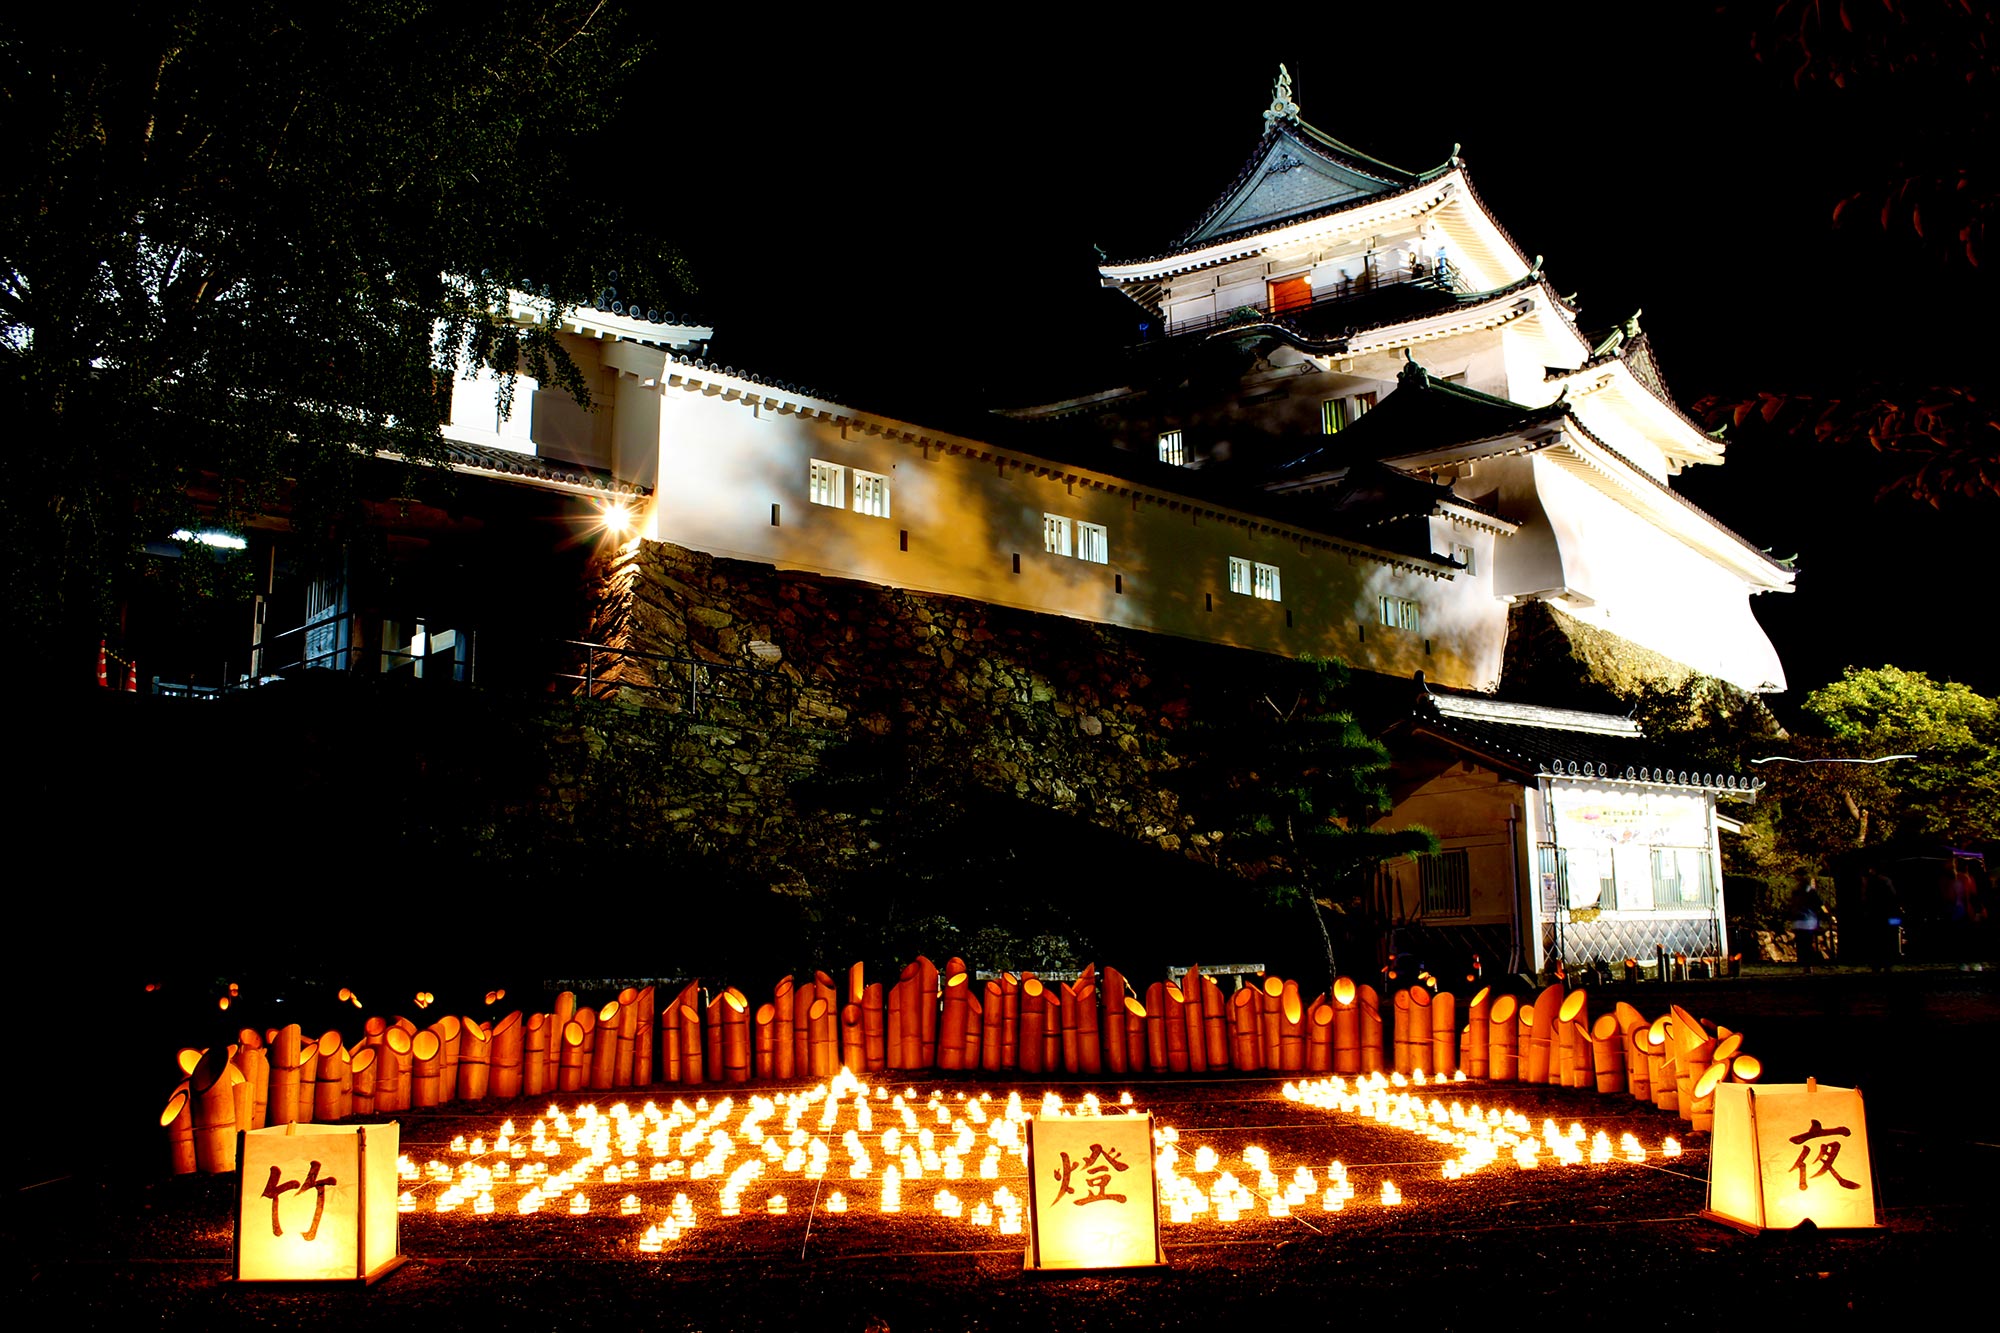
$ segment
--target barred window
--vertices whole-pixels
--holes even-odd
[[[1652,882],[1654,905],[1669,908],[1711,905],[1713,899],[1712,866],[1706,850],[1691,848],[1653,848],[1652,853]]]
[[[844,479],[845,467],[815,459],[810,461],[809,497],[812,503],[834,507],[845,508]]]
[[[885,518],[890,517],[890,500],[889,479],[884,475],[866,472],[856,469],[854,473],[853,508],[855,512],[869,516]]]
[[[1385,627],[1416,632],[1420,632],[1420,606],[1416,600],[1389,595],[1380,596],[1380,623]]]
[[[1256,562],[1253,566],[1253,595],[1261,600],[1281,601],[1280,577],[1277,566]]]
[[[1466,850],[1456,849],[1420,856],[1418,860],[1421,891],[1422,914],[1427,917],[1461,917],[1470,915],[1469,858]]]
[[[1066,556],[1071,555],[1071,520],[1066,517],[1045,513],[1043,526],[1045,551],[1053,555]]]
[[[1078,521],[1076,525],[1077,558],[1100,564],[1108,563],[1108,530],[1105,526]]]
[[[1158,437],[1158,458],[1160,462],[1176,466],[1186,466],[1185,449],[1182,432],[1178,430],[1161,432]]]
[[[1253,575],[1250,560],[1238,557],[1229,557],[1229,587],[1231,592],[1244,595],[1251,595],[1253,590]]]

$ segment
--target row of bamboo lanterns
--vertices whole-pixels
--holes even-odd
[[[1072,983],[1005,974],[979,985],[959,958],[940,969],[920,956],[889,986],[867,980],[857,962],[838,987],[828,973],[778,979],[769,1002],[755,1007],[733,986],[705,999],[692,981],[660,1008],[655,987],[631,988],[594,1010],[564,991],[548,1013],[513,1012],[490,1023],[446,1014],[422,1029],[406,1017],[367,1019],[362,1040],[350,1048],[337,1030],[310,1041],[296,1024],[262,1033],[246,1027],[233,1046],[180,1052],[182,1082],[162,1113],[175,1172],[234,1170],[236,1130],[475,1101],[665,1084],[684,1087],[830,1077],[843,1067],[859,1072],[974,1071],[1043,1074],[1380,1073],[1391,1048],[1396,1073],[1460,1069],[1471,1077],[1622,1091],[1683,1115],[1702,1130],[1716,1080],[1757,1076],[1755,1057],[1740,1055],[1740,1034],[1714,1036],[1681,1010],[1650,1024],[1627,1003],[1589,1022],[1584,991],[1551,986],[1530,1004],[1483,989],[1468,1002],[1461,1027],[1454,995],[1418,986],[1392,992],[1392,1047],[1385,1047],[1379,992],[1345,977],[1309,1002],[1294,981],[1267,975],[1229,992],[1197,969],[1139,990],[1114,968],[1088,968]]]

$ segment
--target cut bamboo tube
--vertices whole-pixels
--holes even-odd
[[[188,1089],[194,1103],[191,1120],[196,1163],[199,1170],[211,1174],[225,1173],[236,1169],[237,1158],[236,1087],[241,1081],[240,1073],[231,1062],[232,1047],[210,1047],[202,1056],[189,1076]]]
[[[720,1084],[724,1079],[723,1020],[724,999],[720,992],[709,1000],[705,1009],[705,1061],[704,1070],[706,1081],[712,1084]]]
[[[188,1085],[183,1083],[173,1094],[160,1116],[160,1126],[167,1131],[169,1168],[175,1174],[191,1174],[197,1171],[197,1156],[195,1148],[191,1100]]]
[[[1333,1030],[1335,1009],[1323,995],[1315,1000],[1307,1012],[1305,1043],[1305,1070],[1310,1073],[1324,1074],[1333,1071]]]
[[[1410,999],[1407,987],[1393,991],[1391,998],[1391,1035],[1394,1071],[1407,1075],[1413,1068],[1409,1047]]]
[[[1157,1072],[1168,1072],[1171,1068],[1165,1014],[1167,1003],[1165,982],[1148,983],[1144,995],[1143,1009],[1145,1014],[1145,1047],[1147,1054],[1147,1067]]]
[[[527,1016],[523,1024],[523,1050],[521,1060],[521,1090],[523,1095],[540,1098],[547,1090],[547,1058],[551,1016],[542,1012]]]
[[[600,1039],[598,1031],[597,1012],[586,1005],[578,1009],[572,1021],[578,1025],[583,1037],[580,1052],[582,1087],[590,1087]]]
[[[1227,998],[1216,981],[1205,974],[1202,978],[1203,996],[1203,1029],[1206,1065],[1210,1071],[1224,1071],[1230,1068],[1230,1040],[1229,1036]]]
[[[1281,1067],[1281,1041],[1283,980],[1278,977],[1266,974],[1260,981],[1261,997],[1259,1001],[1261,1050],[1265,1070],[1276,1071]]]
[[[967,1027],[970,1017],[970,977],[964,970],[946,974],[943,980],[942,1011],[937,1050],[938,1068],[949,1071],[959,1071],[965,1068],[965,1053],[967,1041]]]
[[[1358,989],[1351,978],[1340,977],[1335,980],[1332,992],[1333,1016],[1332,1020],[1333,1072],[1348,1076],[1358,1075],[1362,1069],[1360,1041],[1360,1016],[1357,1004]]]
[[[556,996],[551,1009],[550,1038],[548,1055],[549,1065],[546,1075],[546,1088],[559,1089],[559,1065],[564,1044],[563,1035],[569,1022],[575,1018],[578,1006],[576,997],[573,992],[563,991]]]
[[[563,1028],[559,1054],[557,1090],[564,1093],[575,1092],[583,1088],[586,1078],[584,1048],[585,1032],[581,1023],[573,1018]]]
[[[1127,1013],[1124,1002],[1127,992],[1124,976],[1115,967],[1107,967],[1104,973],[1102,998],[1101,1041],[1104,1066],[1110,1073],[1121,1074],[1128,1072],[1126,1031]]]
[[[375,1114],[378,1077],[382,1047],[369,1045],[361,1048],[354,1056],[352,1062],[353,1091],[351,1104],[353,1113],[358,1116],[369,1116]]]
[[[901,1071],[904,1046],[903,1037],[907,1004],[908,983],[900,980],[890,986],[886,994],[885,1015],[885,1070]]]
[[[790,1080],[796,1077],[796,984],[792,975],[785,975],[776,982],[773,992],[773,1027],[772,1031],[774,1075],[778,1080]]]
[[[491,1042],[490,1030],[476,1020],[470,1018],[461,1020],[458,1095],[461,1100],[472,1101],[484,1100],[489,1090]]]
[[[884,1007],[885,1003],[884,991],[880,982],[869,982],[864,985],[860,1002],[863,1039],[863,1064],[856,1072],[883,1072],[886,1067],[886,1035]]]
[[[1741,1083],[1755,1082],[1761,1075],[1762,1071],[1761,1061],[1755,1055],[1739,1054],[1730,1063],[1730,1081]]]
[[[245,1033],[257,1037],[257,1045],[248,1045],[239,1041],[237,1055],[233,1058],[243,1076],[250,1095],[250,1116],[248,1129],[263,1129],[267,1124],[270,1073],[269,1051],[263,1047],[261,1036],[249,1033],[246,1028]]]
[[[1229,996],[1228,1002],[1231,1028],[1231,1061],[1233,1069],[1238,1073],[1256,1072],[1262,1068],[1261,1013],[1262,990],[1256,986],[1243,985]]]
[[[1668,1035],[1673,1021],[1670,1016],[1661,1016],[1650,1024],[1647,1031],[1648,1073],[1653,1102],[1661,1110],[1677,1111],[1679,1107],[1677,1069],[1675,1063],[1675,1052],[1670,1045]]]
[[[1626,1090],[1626,1073],[1624,1056],[1625,1038],[1621,1031],[1615,1014],[1609,1013],[1599,1016],[1591,1028],[1592,1062],[1595,1090],[1603,1096]]]
[[[702,1086],[704,1065],[698,988],[691,982],[684,990],[681,998],[673,1008],[678,1017],[680,1066],[680,1085],[686,1087]]]
[[[1714,1091],[1716,1086],[1727,1079],[1728,1066],[1720,1062],[1705,1065],[1691,1084],[1691,1105],[1687,1117],[1693,1130],[1700,1133],[1712,1133],[1714,1125]]]
[[[437,1031],[441,1041],[441,1061],[440,1088],[446,1099],[451,1100],[457,1085],[457,1070],[462,1023],[458,1017],[451,1015],[443,1015],[432,1026],[433,1030]]]
[[[1652,1100],[1647,1049],[1649,1026],[1643,1024],[1621,1034],[1625,1076],[1625,1091],[1637,1100],[1650,1102]]]
[[[1155,1015],[1160,1026],[1165,1058],[1164,1068],[1173,1073],[1189,1072],[1189,1063],[1184,996],[1179,986],[1171,982],[1158,983],[1158,992],[1149,986],[1147,997],[1148,1012]]]
[[[1088,1075],[1102,1074],[1104,1067],[1098,990],[1094,981],[1079,980],[1076,987],[1078,1072]]]
[[[840,1064],[851,1072],[858,1072],[866,1068],[864,1049],[865,1045],[861,1005],[854,1001],[840,1006]]]
[[[317,1098],[317,1084],[320,1058],[318,1040],[309,1038],[303,1045],[299,1067],[299,1089],[296,1109],[297,1123],[310,1124],[314,1121]]]
[[[1143,1004],[1128,992],[1124,997],[1126,1049],[1126,1069],[1128,1073],[1143,1073],[1147,1071],[1146,1011]]]
[[[986,986],[986,1011],[980,1015],[980,1068],[989,1073],[1000,1073],[1003,1052],[1000,1043],[1000,1022],[1004,1016],[1004,1006],[1000,1000],[1000,979],[994,977]],[[1119,1055],[1120,1069],[1124,1066],[1124,1055]]]
[[[1559,1059],[1561,1086],[1580,1088],[1591,1086],[1592,1073],[1589,1061],[1590,1020],[1587,1008],[1587,991],[1580,986],[1564,996],[1557,1013],[1561,1051]]]
[[[747,996],[733,987],[722,992],[723,1056],[724,1081],[734,1084],[747,1083],[751,1076],[750,1014]]]
[[[1727,1064],[1737,1056],[1744,1042],[1744,1035],[1739,1032],[1729,1032],[1720,1036],[1715,1043],[1710,1059],[1712,1063]]]
[[[902,967],[899,980],[892,996],[899,1012],[897,1052],[891,1058],[891,1067],[903,1070],[922,1069],[922,1022],[919,1012],[922,968],[914,961]]]
[[[1044,1071],[1053,1073],[1060,1070],[1063,1057],[1062,1036],[1062,1024],[1059,999],[1056,991],[1044,985],[1043,1002],[1047,1011],[1044,1028]]]
[[[940,979],[938,969],[927,957],[919,954],[917,961],[920,983],[917,996],[920,1041],[919,1068],[930,1069],[936,1067],[936,1052]]]
[[[983,1007],[976,995],[969,994],[967,1000],[968,1014],[964,1063],[966,1070],[979,1069],[980,1047],[984,1037]],[[972,990],[969,982],[966,989]]]
[[[342,1118],[340,1090],[343,1079],[349,1068],[349,1058],[337,1030],[329,1030],[320,1037],[318,1044],[318,1063],[314,1097],[314,1115],[316,1122],[325,1122]]]
[[[1432,1021],[1430,1011],[1434,995],[1425,985],[1408,987],[1409,1007],[1406,1015],[1408,1023],[1407,1041],[1410,1067],[1406,1072],[1437,1072],[1432,1066]]]
[[[622,1088],[632,1086],[635,1078],[638,1041],[638,989],[628,987],[621,991],[618,998],[613,1086]]]
[[[1196,964],[1190,964],[1179,984],[1182,1005],[1180,1015],[1185,1029],[1184,1044],[1188,1071],[1201,1074],[1208,1070],[1205,1036],[1205,1008],[1206,996],[1203,984],[1204,979]]]
[[[1019,1052],[1020,980],[1011,972],[1003,972],[1001,979],[1002,1016],[1000,1030],[1002,1045],[1002,1069],[1018,1069]]]
[[[1304,1067],[1304,1005],[1295,980],[1287,979],[1282,984],[1276,1005],[1279,1019],[1279,1037],[1280,1069],[1284,1072],[1301,1072]]]
[[[1491,996],[1490,987],[1481,987],[1473,996],[1467,1005],[1466,1070],[1469,1078],[1487,1079],[1490,1075],[1490,1046],[1489,1007]]]
[[[617,999],[611,999],[597,1010],[594,1023],[584,1024],[591,1039],[588,1048],[586,1086],[593,1090],[608,1090],[616,1086],[619,1035],[624,1007]],[[589,1010],[580,1010],[578,1019]]]
[[[1638,1009],[1626,1001],[1620,1000],[1614,1006],[1613,1012],[1621,1034],[1629,1034],[1634,1028],[1646,1025],[1647,1021]]]
[[[759,1006],[755,1012],[753,1027],[756,1077],[760,1080],[768,1081],[775,1078],[776,1054],[774,1039],[776,1013],[774,1005],[768,1003]]]
[[[1431,1034],[1430,1039],[1432,1071],[1438,1078],[1449,1078],[1460,1070],[1458,1058],[1460,1047],[1459,1034],[1456,1021],[1456,997],[1451,991],[1441,991],[1432,998],[1430,1009]]]
[[[1492,999],[1488,1011],[1488,1060],[1489,1078],[1498,1081],[1519,1081],[1517,1000],[1512,994],[1503,994]]]
[[[1563,998],[1563,988],[1559,985],[1549,985],[1538,995],[1532,1008],[1523,1010],[1533,1015],[1528,1036],[1529,1046],[1522,1054],[1527,1065],[1524,1081],[1534,1084],[1550,1084],[1556,1073],[1553,1042],[1557,1017]]]
[[[848,969],[846,1003],[860,1004],[867,986],[864,963],[856,960]],[[963,970],[962,962],[958,965]]]
[[[205,1048],[183,1047],[176,1053],[176,1064],[183,1079],[190,1075],[205,1052]],[[297,1025],[295,1023],[292,1027],[296,1034]]]
[[[272,1068],[267,1104],[266,1126],[296,1123],[298,1118],[299,1076],[302,1057],[302,1033],[298,1024],[294,1023],[278,1028],[269,1046]],[[184,1074],[192,1072],[190,1067],[183,1069]]]
[[[1363,1073],[1382,1072],[1384,1057],[1379,996],[1372,986],[1362,984],[1357,987],[1357,1005],[1360,1016],[1360,1044]]]
[[[633,1079],[639,1087],[650,1086],[655,1080],[655,1012],[657,999],[655,986],[649,985],[639,990],[635,1005],[635,1053]]]
[[[1044,1071],[1045,1033],[1047,1009],[1044,999],[1044,988],[1039,979],[1030,976],[1022,981],[1018,998],[1019,1012],[1019,1029],[1016,1046],[1017,1066],[1022,1072],[1039,1073]]]
[[[419,1109],[437,1106],[441,1103],[442,1043],[436,1032],[426,1029],[411,1039],[412,1057],[411,1106]]]
[[[1061,982],[1048,992],[1056,1004],[1062,1066],[1067,1072],[1076,1073],[1080,1068],[1080,1052],[1078,1032],[1079,1022],[1076,986],[1069,982]]]
[[[838,1072],[838,1053],[832,1001],[816,987],[816,992],[807,1013],[810,1037],[809,1054],[809,1075],[816,1079],[832,1078]]]
[[[384,1028],[382,1043],[377,1047],[379,1054],[376,1073],[375,1110],[377,1114],[388,1114],[407,1109],[409,1102],[409,1072],[411,1036],[404,1029],[392,1023]]]

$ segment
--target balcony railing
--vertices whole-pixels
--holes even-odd
[[[1458,272],[1444,259],[1432,266],[1387,276],[1373,271],[1314,293],[1310,302],[1275,303],[1268,299],[1256,302],[1240,302],[1206,317],[1167,321],[1164,334],[1169,337],[1221,328],[1240,322],[1248,322],[1251,313],[1260,319],[1275,318],[1288,321],[1359,300],[1389,289],[1430,290],[1459,295],[1467,290]]]

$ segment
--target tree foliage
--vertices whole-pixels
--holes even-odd
[[[1195,755],[1179,783],[1200,826],[1222,833],[1222,853],[1277,900],[1301,903],[1311,914],[1325,944],[1330,982],[1337,969],[1335,938],[1325,914],[1334,913],[1350,948],[1372,937],[1385,923],[1373,919],[1373,872],[1383,860],[1437,850],[1437,838],[1421,827],[1387,832],[1371,826],[1392,807],[1386,782],[1391,756],[1341,704],[1349,673],[1338,661],[1307,656],[1276,671],[1266,687],[1195,731]]]
[[[625,19],[601,0],[500,0],[475,10],[413,0],[365,0],[329,6],[172,0],[28,35],[23,18],[0,22],[0,130],[11,155],[0,210],[0,355],[12,441],[0,454],[0,542],[13,629],[39,648],[100,633],[119,582],[143,569],[143,544],[203,516],[235,524],[284,498],[299,524],[318,536],[342,521],[358,460],[374,455],[421,459],[437,449],[442,386],[468,362],[525,372],[580,393],[584,384],[549,332],[554,316],[621,265],[643,299],[664,305],[685,294],[680,270],[628,217],[597,166],[639,50]],[[509,285],[534,292],[541,320],[527,325],[493,318]]]

